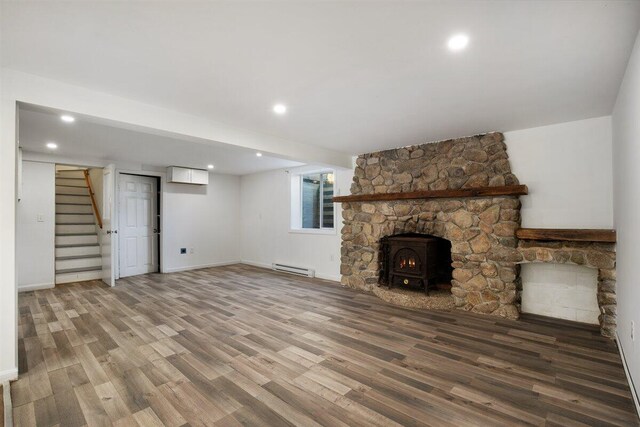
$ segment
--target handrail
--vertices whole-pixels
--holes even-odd
[[[95,194],[92,187],[89,171],[85,169],[83,171],[86,183],[89,190],[89,193],[94,213],[96,217],[99,226],[102,230],[103,226],[101,215],[98,210],[97,204],[95,198]]]

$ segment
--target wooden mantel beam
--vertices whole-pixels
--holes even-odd
[[[615,230],[607,229],[553,229],[531,228],[521,228],[516,231],[516,235],[519,239],[528,240],[551,241],[575,241],[588,242],[611,243],[616,243],[617,236]]]
[[[471,198],[501,196],[519,196],[528,194],[528,189],[526,185],[512,185],[508,186],[483,187],[463,189],[447,190],[433,190],[408,192],[367,194],[343,196],[339,196],[333,197],[333,202],[357,202],[380,201],[386,201],[416,199],[447,198]]]

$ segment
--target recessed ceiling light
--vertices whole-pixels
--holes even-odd
[[[52,150],[57,148],[59,146],[54,142],[48,142],[46,145],[47,148],[52,149]]]
[[[469,41],[469,37],[465,34],[459,34],[452,36],[448,41],[448,48],[452,51],[459,51],[463,49],[467,46]]]
[[[273,107],[274,114],[275,113],[281,115],[286,113],[287,109],[287,107],[283,104],[275,104]]]
[[[262,153],[261,152],[257,152],[256,155],[258,157],[262,157]]]
[[[212,164],[210,164],[206,167],[209,169],[214,169],[214,165]]]
[[[75,121],[75,118],[73,116],[67,115],[63,115],[59,118],[63,121],[69,123],[71,123]]]

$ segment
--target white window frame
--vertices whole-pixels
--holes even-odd
[[[337,183],[337,175],[335,170],[326,168],[318,169],[310,169],[300,168],[302,169],[290,172],[290,181],[291,185],[290,198],[290,205],[291,209],[289,233],[328,235],[335,235],[337,231],[336,223],[337,219],[337,208],[336,203],[333,203],[333,213],[334,219],[332,228],[302,228],[302,190],[303,192],[302,180],[304,175],[318,174],[323,173],[329,173],[333,174],[334,197],[336,195]],[[321,201],[320,211],[322,214],[322,196]]]

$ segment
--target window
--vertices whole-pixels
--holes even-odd
[[[293,230],[326,231],[333,231],[335,219],[334,212],[334,205],[332,199],[334,195],[334,171],[319,171],[321,172],[304,173],[293,175],[291,181],[292,195],[291,199],[292,205],[291,227]]]

